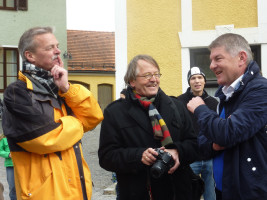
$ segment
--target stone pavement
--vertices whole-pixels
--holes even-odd
[[[4,186],[4,198],[5,200],[9,200],[8,191],[9,191],[8,188],[8,184],[6,178],[6,170],[4,166],[4,158],[0,157],[0,181]]]
[[[83,150],[84,157],[88,164],[91,171],[92,176],[92,180],[94,184],[92,199],[93,200],[114,200],[116,199],[116,195],[104,195],[105,190],[106,191],[114,191],[109,193],[115,193],[114,186],[114,185],[111,179],[112,179],[112,173],[105,170],[100,167],[99,164],[97,152],[99,144],[100,126],[99,124],[94,130],[87,132],[84,136],[82,140]]]
[[[87,162],[91,171],[92,176],[92,180],[94,184],[92,199],[93,200],[115,200],[116,198],[114,186],[116,186],[111,182],[112,177],[112,173],[107,171],[103,169],[99,166],[97,151],[98,149],[100,129],[100,125],[93,130],[86,133],[85,134],[82,140],[83,151],[85,159]],[[4,185],[4,196],[5,200],[9,200],[8,191],[8,185],[6,179],[6,173],[4,165],[4,158],[0,157],[0,180]]]

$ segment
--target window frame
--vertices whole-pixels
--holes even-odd
[[[14,0],[14,6],[12,7],[8,7],[6,6],[7,0],[3,0],[3,6],[0,6],[0,9],[3,10],[17,10],[17,0]]]
[[[2,48],[3,52],[3,62],[1,62],[1,64],[3,63],[3,88],[4,89],[0,88],[0,92],[3,93],[5,89],[6,89],[8,85],[7,84],[8,81],[7,80],[8,77],[14,77],[12,76],[8,76],[7,78],[7,64],[11,64],[6,62],[7,52],[8,51],[12,50],[16,51],[16,61],[17,71],[16,76],[13,76],[17,78],[15,79],[18,79],[18,73],[20,68],[19,65],[20,64],[19,59],[19,53],[18,48],[4,47]]]
[[[7,0],[3,0],[3,6],[0,6],[0,10],[4,10],[15,11],[19,10],[26,11],[28,10],[28,0],[14,0],[14,6],[12,7],[8,7],[6,6],[7,2]]]
[[[190,68],[192,68],[194,66],[198,66],[202,68],[203,68],[203,66],[199,66],[199,64],[197,64],[195,59],[197,55],[206,55],[204,56],[210,55],[210,52],[208,48],[191,48],[189,49],[190,55]],[[259,66],[261,71],[261,45],[250,45],[252,53],[253,53],[253,60],[255,60]],[[205,88],[211,88],[218,87],[217,79],[209,79],[207,78],[205,86]]]

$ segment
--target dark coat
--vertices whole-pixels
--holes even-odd
[[[225,100],[225,96],[222,92],[222,87],[215,93],[220,99],[219,109],[221,113],[223,106],[225,109],[225,119],[220,118],[216,112],[210,110],[207,106],[202,105],[197,108],[194,113],[198,119],[201,131],[199,135],[199,141],[204,144],[211,141],[225,147],[222,186],[222,196],[223,200],[267,200],[267,122],[267,80],[260,75],[260,71],[256,62],[252,62],[248,67],[246,72],[242,78],[239,86],[228,101]],[[203,151],[211,154],[215,152],[210,148]]]
[[[201,97],[205,103],[208,107],[210,109],[214,111],[216,111],[218,103],[218,100],[215,98],[209,95],[208,94],[204,89]],[[188,87],[187,91],[179,96],[178,95],[177,100],[181,101],[187,109],[187,105],[190,100],[194,97],[195,97],[191,91],[191,89],[192,88]],[[197,119],[195,115],[189,111],[188,111],[190,116],[193,123],[194,131],[197,133],[199,133],[199,126],[197,122]],[[211,156],[204,156],[205,154],[199,151],[198,161],[204,160],[208,160],[212,158]]]
[[[191,199],[191,195],[190,187],[191,181],[186,172],[189,166],[196,158],[197,144],[196,135],[193,130],[191,121],[187,111],[181,103],[176,100],[174,100],[178,113],[176,117],[174,113],[176,111],[170,106],[173,102],[164,92],[160,90],[154,103],[159,112],[163,118],[169,130],[175,144],[170,148],[176,148],[179,153],[180,165],[173,175],[165,175],[161,178],[156,180],[150,177],[149,168],[141,162],[142,153],[149,147],[156,148],[161,147],[160,141],[154,139],[151,122],[148,115],[148,111],[141,107],[139,101],[130,99],[130,90],[127,89],[126,99],[120,99],[110,104],[104,111],[104,120],[102,123],[100,137],[100,146],[98,151],[100,166],[107,170],[115,172],[117,176],[119,189],[120,199],[125,200],[144,200],[149,199],[147,187],[148,180],[150,180],[151,187],[154,200],[172,200],[173,190],[176,192],[176,199]]]

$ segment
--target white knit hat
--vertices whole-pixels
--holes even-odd
[[[205,80],[206,83],[206,78],[204,73],[200,67],[195,67],[197,66],[193,67],[188,71],[188,72],[187,78],[189,86],[190,84],[189,85],[190,78],[194,75],[199,74],[203,76]]]

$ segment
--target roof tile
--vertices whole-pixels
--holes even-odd
[[[115,71],[115,32],[88,31],[72,30],[67,30],[67,40],[68,52],[72,54],[72,59],[68,60],[68,70],[72,71],[79,70],[85,70],[83,71],[91,70],[96,71],[94,70],[109,71]]]

